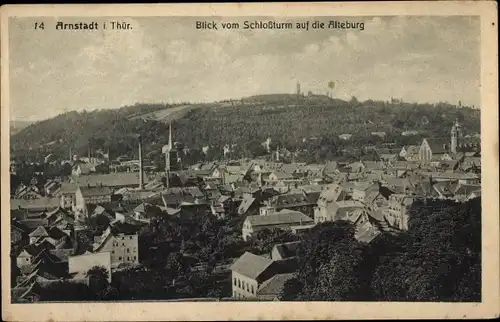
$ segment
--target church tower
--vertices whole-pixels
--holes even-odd
[[[458,121],[458,119],[456,119],[455,123],[452,127],[451,132],[451,141],[450,152],[454,154],[456,154],[459,146],[459,140],[461,136],[461,127]]]

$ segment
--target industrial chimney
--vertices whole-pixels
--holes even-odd
[[[142,190],[144,186],[143,171],[143,167],[142,150],[142,137],[140,136],[138,137],[139,143],[139,189],[141,189]]]

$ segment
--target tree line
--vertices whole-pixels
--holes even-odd
[[[455,119],[459,118],[466,132],[479,132],[479,110],[466,107],[458,107],[444,103],[440,105],[369,101],[362,102],[333,100],[322,104],[281,106],[275,103],[261,103],[245,106],[230,106],[215,108],[192,108],[173,123],[174,140],[183,142],[192,150],[197,150],[196,160],[221,158],[223,147],[227,144],[234,145],[233,157],[240,156],[254,157],[264,153],[260,144],[270,136],[275,145],[294,151],[309,143],[312,137],[332,141],[332,153],[346,146],[356,146],[394,142],[398,144],[414,144],[421,141],[422,136],[433,137],[449,137],[449,131]],[[87,112],[70,112],[31,125],[11,137],[12,155],[21,158],[38,158],[52,152],[61,157],[67,157],[70,147],[74,154],[87,155],[89,148],[109,150],[112,158],[124,155],[137,158],[137,133],[142,136],[145,154],[148,158],[162,164],[161,147],[168,142],[168,123],[161,120],[144,120],[139,116],[170,107],[160,104],[140,104],[119,109]],[[413,137],[402,137],[401,133],[407,130],[415,130],[421,133]],[[352,139],[346,142],[339,139],[338,134],[351,133]],[[199,152],[203,146],[211,146],[211,155],[204,155]],[[386,138],[374,137],[371,132],[386,132]],[[189,162],[190,156],[186,154],[185,159]],[[56,141],[50,145],[45,144]]]
[[[383,234],[368,244],[357,242],[354,238],[355,228],[348,222],[323,223],[316,226],[309,236],[304,239],[298,251],[299,264],[300,268],[295,279],[288,280],[280,296],[282,300],[333,301],[466,301],[481,302],[481,199],[477,198],[465,203],[437,200],[419,200],[411,207],[411,211],[408,231],[397,235]]]

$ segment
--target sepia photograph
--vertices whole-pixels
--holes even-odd
[[[173,11],[154,15],[154,7],[146,14],[105,14],[99,11],[24,15],[2,14],[2,294],[22,311],[39,304],[55,304],[60,308],[73,304],[116,305],[120,304],[190,302],[197,304],[305,302],[358,303],[468,303],[476,306],[498,298],[498,284],[485,298],[485,260],[498,283],[498,239],[485,255],[485,220],[489,220],[488,238],[498,238],[498,123],[497,66],[485,86],[483,26],[492,24],[479,14],[366,14],[336,10],[298,15],[259,10],[230,14],[196,10],[191,4],[192,14]],[[489,316],[498,316],[498,303],[494,304]],[[482,197],[489,192],[489,202],[482,208]],[[485,100],[485,87],[490,88],[490,101]],[[486,186],[483,166],[490,177]],[[485,112],[491,117],[486,129]]]

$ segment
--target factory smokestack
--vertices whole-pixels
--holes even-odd
[[[139,143],[139,147],[138,145],[139,151],[139,189],[143,189],[144,185],[143,171],[143,167],[142,150],[142,137],[140,136],[138,137]]]

